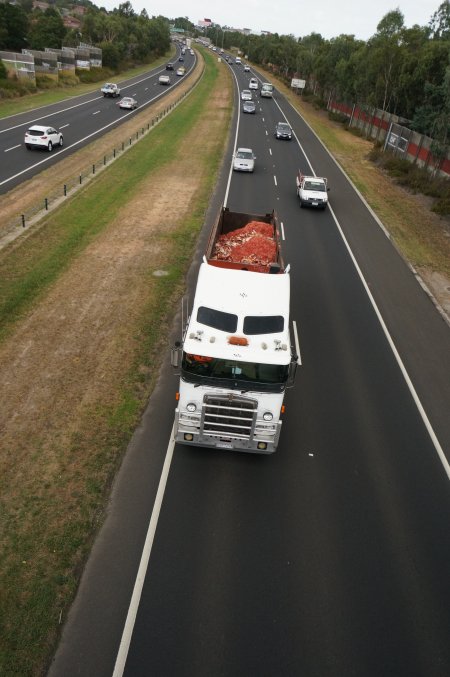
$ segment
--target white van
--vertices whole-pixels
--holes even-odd
[[[235,59],[235,63],[240,65],[241,63],[241,59],[240,57],[236,57]]]

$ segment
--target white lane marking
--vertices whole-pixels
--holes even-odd
[[[98,110],[94,112],[93,111],[92,115],[96,115],[100,113],[100,110]]]
[[[274,179],[274,183],[276,187],[277,185],[277,179],[275,174],[273,177]]]
[[[62,149],[58,149],[58,156],[71,149],[112,126],[117,124],[119,117],[117,119],[102,127],[96,130],[87,136],[82,138],[70,145],[66,145]],[[44,163],[52,160],[54,156],[50,155],[46,158],[28,167],[0,182],[0,186],[1,186],[28,172],[38,166]],[[163,96],[167,91],[175,86],[173,83],[171,86],[166,88],[159,94],[153,97],[152,102],[153,102]],[[131,111],[127,113],[123,113],[120,119],[121,120],[135,112]]]
[[[427,431],[444,468],[448,478],[450,479],[450,465],[429,420],[427,415],[398,351],[385,322],[367,283],[359,266],[342,229],[330,205],[328,206],[341,236],[370,301],[383,331],[414,401]]]
[[[297,324],[295,320],[293,320],[294,339],[297,355],[297,364],[301,366],[302,364],[300,348],[299,340],[298,335]]]
[[[70,124],[68,123],[59,127],[60,130],[66,128],[70,126]]]
[[[122,635],[113,673],[113,677],[122,677],[124,670],[132,636],[149,561],[163,499],[168,477],[175,444],[173,427],[171,434],[152,512],[142,553],[139,567]]]
[[[272,151],[270,147],[269,150],[270,155],[272,155]]]
[[[282,221],[280,224],[281,229],[282,239],[283,240],[285,240],[284,225]]]
[[[450,480],[450,464],[435,433],[410,377],[406,369],[385,322],[359,266],[334,212],[329,204],[330,211],[349,254],[366,292],[390,347],[392,351],[422,420],[447,475]],[[386,231],[380,220],[365,200],[345,171],[341,168],[339,164],[309,124],[302,117],[302,119],[319,142],[332,160],[348,181],[376,221],[386,234]],[[316,175],[310,162],[303,148],[294,131],[292,130],[295,138],[307,161],[313,175]],[[287,122],[289,122],[276,100],[274,101]]]
[[[239,127],[241,116],[241,107],[239,104],[238,109],[237,120],[235,136],[233,150],[233,155],[231,161],[228,180],[225,192],[224,201],[223,206],[226,207],[230,188],[231,180],[233,173],[233,164],[234,156],[236,152]],[[239,85],[235,71],[230,68],[233,75],[239,92]]]
[[[4,150],[4,152],[8,152],[17,148],[21,147],[22,144],[19,144],[17,145]]]
[[[268,131],[266,129],[265,133],[267,137],[268,134]]]
[[[265,120],[263,116],[262,120],[264,123]]]
[[[104,99],[103,95],[101,95],[66,108],[51,112],[48,112],[47,114],[33,120],[31,124],[29,120],[25,122],[5,129],[0,131],[1,134],[14,129],[32,124],[36,124],[38,121],[51,116],[60,114],[87,104],[100,99]],[[164,72],[165,68],[160,70],[147,76],[138,81],[122,87],[122,89],[126,89],[140,83],[157,75],[160,73]],[[18,113],[2,119],[7,119],[10,117],[15,117],[32,112],[33,111],[25,111],[22,113]],[[48,105],[33,109],[37,111],[48,107],[50,105]]]

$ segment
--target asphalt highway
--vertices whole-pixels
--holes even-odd
[[[257,114],[242,116],[236,93],[237,146],[252,147],[257,157],[254,174],[234,173],[228,186],[233,139],[188,279],[191,296],[208,230],[225,198],[231,210],[267,213],[275,208],[282,223],[284,260],[291,265],[291,316],[298,324],[302,361],[295,387],[287,393],[286,409],[278,452],[268,457],[169,445],[177,383],[166,358],[155,393],[129,448],[113,491],[107,519],[95,544],[50,672],[51,677],[126,675],[130,677],[227,676],[378,677],[443,677],[450,674],[450,468],[450,328],[359,195],[309,128],[278,92],[273,100],[257,98]],[[328,177],[330,206],[325,212],[300,208],[295,189],[296,169]],[[274,139],[275,123],[286,118],[296,134],[292,142]],[[138,571],[147,534],[152,534],[148,566]],[[239,89],[247,88],[250,74],[233,65]],[[174,338],[179,338],[179,317],[175,319]]]
[[[173,60],[174,71],[165,71],[165,64],[148,72],[119,83],[122,97],[131,96],[137,100],[139,106],[133,111],[119,109],[119,98],[103,97],[100,90],[103,83],[100,83],[97,91],[9,117],[0,120],[0,192],[4,193],[63,158],[91,142],[103,134],[118,126],[135,114],[176,87],[186,78],[196,63],[196,55],[192,56],[187,49],[183,63],[178,62],[179,49]],[[50,153],[44,149],[26,150],[24,143],[24,133],[32,124],[43,125],[50,125],[63,133],[65,145],[61,148],[56,148]],[[170,75],[171,85],[159,85],[158,78],[160,74]],[[176,69],[182,65],[186,67],[186,76],[176,76]]]

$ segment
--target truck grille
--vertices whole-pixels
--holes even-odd
[[[232,395],[205,395],[203,404],[202,417],[202,431],[206,434],[211,436],[238,439],[251,439],[256,419],[257,405],[256,400]]]

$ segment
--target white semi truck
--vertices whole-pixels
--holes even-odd
[[[182,339],[172,350],[172,365],[179,370],[180,380],[175,414],[174,435],[176,441],[183,444],[267,454],[273,453],[277,449],[282,423],[283,401],[286,388],[293,385],[300,354],[295,322],[293,326],[294,345],[291,341],[289,312],[290,298],[290,283],[289,266],[284,268],[279,245],[280,235],[275,213],[261,215],[233,212],[223,208],[212,230],[206,252],[200,267],[192,310],[189,316],[183,320]]]

